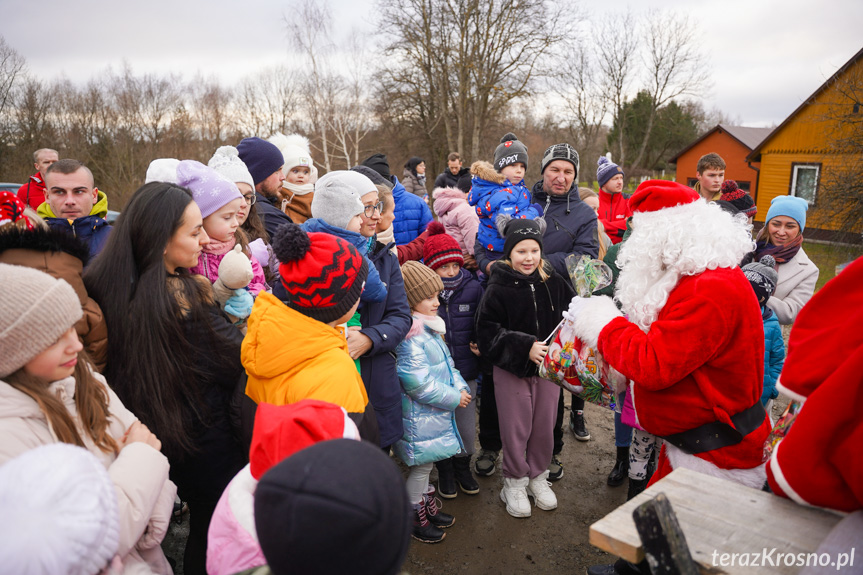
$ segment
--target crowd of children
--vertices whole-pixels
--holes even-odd
[[[207,165],[191,160],[157,159],[148,170],[145,184],[131,198],[100,255],[89,263],[85,253],[67,284],[20,260],[0,264],[0,291],[9,295],[0,314],[0,465],[0,486],[33,475],[45,461],[63,461],[63,472],[80,480],[46,483],[49,499],[95,501],[99,508],[57,507],[57,519],[91,526],[77,534],[53,532],[36,546],[42,528],[15,532],[16,549],[0,553],[4,565],[41,561],[43,572],[119,573],[138,564],[157,574],[172,571],[160,547],[178,494],[192,514],[183,567],[186,573],[231,574],[269,565],[270,572],[398,573],[411,537],[425,543],[440,543],[457,519],[443,511],[441,500],[480,492],[471,467],[478,435],[491,430],[477,416],[477,397],[483,397],[481,412],[496,411],[502,463],[501,507],[512,517],[530,518],[533,505],[546,512],[559,506],[549,477],[561,414],[561,389],[538,374],[550,341],[575,295],[571,280],[546,258],[544,209],[524,183],[528,149],[511,133],[502,138],[491,163],[473,163],[470,194],[449,188],[433,195],[441,218],[415,233],[393,222],[405,193],[380,153],[351,170],[318,175],[304,137],[276,135],[269,142],[254,137],[217,150]],[[585,189],[564,201],[584,203],[595,213],[592,251],[613,265],[629,236],[630,209],[622,192],[623,171],[604,157],[597,167],[600,194]],[[620,485],[628,472],[631,498],[645,487],[657,438],[640,427],[630,389],[620,392],[615,424],[618,457],[608,485]],[[778,322],[768,303],[777,287],[776,259],[766,255],[742,268],[761,306],[765,338],[763,405],[777,397],[776,382],[785,354]],[[10,245],[19,249],[45,229],[38,216],[10,198],[0,222],[0,263]],[[560,144],[547,150],[543,170],[557,157],[579,168],[575,151]],[[13,513],[24,513],[14,490],[3,487],[0,497]],[[242,285],[224,281],[235,257],[240,257]],[[425,163],[415,157],[405,165],[405,176],[422,177]],[[81,330],[82,306],[95,309],[91,329]],[[480,388],[485,377],[494,395],[487,403]],[[76,449],[50,451],[53,443],[72,444]],[[390,453],[409,469],[403,479]],[[728,188],[729,199],[741,201],[739,190]],[[54,510],[36,507],[42,521]],[[494,472],[495,455],[481,473]],[[437,466],[437,488],[428,480]]]

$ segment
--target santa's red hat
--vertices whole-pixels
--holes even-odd
[[[859,287],[863,281],[863,258],[860,258],[823,287],[802,309],[790,334],[789,351],[781,376],[783,392],[806,400],[785,438],[776,446],[767,467],[768,480],[773,491],[801,503],[849,512],[863,508],[863,457],[859,456],[863,438],[863,420],[859,412],[863,399],[863,333],[859,328],[863,315],[863,292]]]
[[[700,198],[699,194],[692,189],[676,182],[664,180],[646,180],[640,184],[629,201],[633,213],[655,212],[664,209],[692,203]]]
[[[262,403],[257,407],[250,453],[250,470],[253,477],[258,480],[269,469],[294,453],[320,441],[338,438],[360,439],[358,429],[343,408],[332,403],[311,399],[306,399],[293,404],[278,406]]]

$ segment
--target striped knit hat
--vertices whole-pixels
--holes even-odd
[[[464,258],[460,247],[458,243],[453,237],[446,233],[444,225],[439,222],[432,221],[427,227],[428,235],[423,248],[423,260],[425,265],[434,270],[450,262],[456,262],[462,267],[464,263]]]
[[[277,230],[272,243],[275,254],[280,261],[279,270],[282,283],[288,295],[287,305],[305,315],[324,323],[328,323],[337,320],[347,313],[359,298],[369,272],[368,263],[353,245],[335,236],[324,233],[306,233],[298,224],[286,223]]]

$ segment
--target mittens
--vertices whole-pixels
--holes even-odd
[[[224,311],[229,314],[241,319],[246,318],[250,315],[254,303],[254,299],[250,292],[246,289],[237,289],[231,297],[225,302]]]

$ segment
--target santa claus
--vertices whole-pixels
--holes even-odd
[[[629,201],[633,212],[631,237],[623,245],[616,261],[621,269],[614,296],[622,306],[623,316],[610,297],[574,298],[568,314],[580,339],[600,352],[607,363],[631,380],[630,390],[640,426],[665,440],[651,484],[680,466],[759,488],[766,481],[761,448],[772,427],[760,401],[763,386],[764,346],[762,318],[757,298],[737,263],[755,247],[745,218],[734,216],[701,198],[695,191],[675,182],[652,180],[643,182]]]

